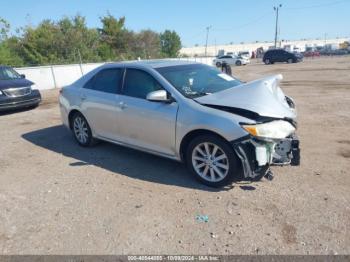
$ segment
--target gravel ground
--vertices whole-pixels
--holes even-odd
[[[277,64],[269,66],[257,64],[233,68],[233,73],[243,80],[247,81],[270,74],[281,73],[285,76],[281,87],[296,100],[299,114],[299,133],[302,151],[302,163],[300,167],[274,167],[275,177],[274,181],[240,182],[221,190],[214,190],[198,184],[180,163],[106,143],[102,143],[93,148],[82,148],[77,145],[70,134],[61,124],[57,101],[57,90],[43,92],[44,101],[37,109],[3,114],[0,117],[0,254],[244,254],[350,254],[350,57],[311,59],[299,64]],[[208,215],[208,222],[196,221],[196,215]]]

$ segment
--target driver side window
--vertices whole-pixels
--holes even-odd
[[[161,90],[163,89],[159,83],[148,73],[144,71],[137,69],[127,69],[125,79],[124,86],[122,92],[123,95],[139,98],[146,99],[148,93],[152,92],[153,91]]]

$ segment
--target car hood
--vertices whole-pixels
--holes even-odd
[[[22,78],[21,79],[5,80],[0,80],[0,90],[6,89],[8,88],[25,87],[33,85],[34,83],[26,79]]]
[[[254,112],[260,116],[267,117],[285,119],[285,118],[292,119],[296,119],[296,113],[295,109],[290,108],[283,92],[279,86],[280,81],[283,79],[282,75],[276,75],[246,83],[226,90],[193,99],[202,105],[215,106],[216,109],[222,107],[229,108],[233,108],[246,111]]]

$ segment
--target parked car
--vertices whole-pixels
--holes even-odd
[[[340,49],[334,49],[336,50],[330,49],[325,49],[321,51],[320,54],[326,56],[342,55],[346,55],[348,54],[348,50]]]
[[[264,54],[263,61],[266,64],[273,64],[276,62],[281,62],[294,63],[299,62],[303,60],[303,58],[302,54],[289,52],[283,49],[271,49],[273,50],[269,50]]]
[[[304,57],[318,57],[320,56],[320,52],[318,51],[305,51],[303,54]]]
[[[229,65],[234,65],[238,66],[245,65],[250,63],[250,59],[248,58],[243,57],[234,55],[225,55],[213,60],[213,65],[218,66],[216,67],[221,67],[223,63],[225,63]]]
[[[93,145],[98,139],[133,148],[186,163],[189,169],[195,177],[206,185],[217,187],[226,185],[243,173],[245,178],[259,179],[268,173],[270,165],[299,164],[299,143],[295,135],[296,127],[296,112],[293,100],[284,95],[280,87],[281,75],[268,77],[248,83],[244,83],[237,79],[223,73],[214,67],[197,63],[181,61],[141,61],[134,62],[106,64],[90,72],[71,85],[62,89],[59,98],[60,109],[64,125],[71,130],[77,142],[84,147]]]
[[[239,56],[249,60],[251,57],[250,52],[246,51],[241,51],[243,52],[239,52],[238,55]]]
[[[24,75],[18,74],[13,68],[6,66],[0,66],[0,111],[3,111],[13,109],[17,109],[27,107],[33,107],[38,106],[41,101],[41,93],[37,90],[33,90],[32,86],[34,83],[26,79]]]

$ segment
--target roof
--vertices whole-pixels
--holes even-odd
[[[175,60],[167,59],[160,59],[156,60],[149,60],[131,61],[127,61],[123,62],[113,63],[111,64],[119,64],[117,65],[124,64],[129,64],[127,65],[133,64],[147,67],[156,68],[167,67],[172,66],[176,66],[193,64],[197,64],[197,62],[191,61],[178,60],[174,59]]]

